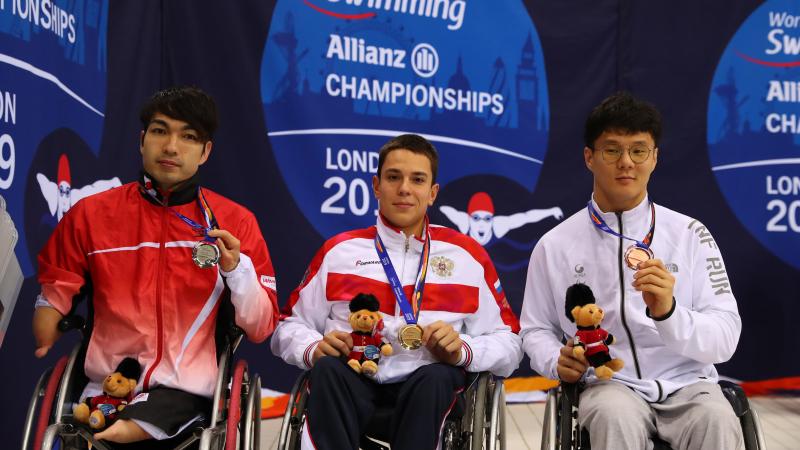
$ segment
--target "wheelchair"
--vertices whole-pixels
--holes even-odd
[[[468,373],[466,389],[458,397],[454,408],[445,420],[440,441],[442,450],[470,449],[506,450],[505,417],[505,394],[503,380],[494,378],[489,372]],[[294,384],[281,426],[277,450],[295,450],[300,448],[302,430],[306,415],[305,407],[308,395],[309,371],[304,371]],[[389,446],[386,442],[390,433],[389,424],[393,409],[378,407],[370,420],[368,427],[371,431],[369,435],[362,436],[359,447],[363,450],[389,450]]]
[[[218,371],[210,416],[194,422],[175,437],[161,441],[147,441],[141,447],[183,450],[189,448],[208,450],[260,449],[261,407],[261,385],[259,375],[249,373],[246,361],[239,360],[232,364],[233,354],[244,336],[243,331],[234,325],[232,319],[222,319],[232,317],[230,301],[224,301],[220,306],[216,334],[218,362]],[[101,450],[112,450],[119,445],[94,439],[92,431],[85,425],[77,422],[72,416],[72,406],[76,403],[89,380],[83,372],[83,362],[91,331],[91,323],[74,314],[75,307],[58,325],[60,331],[65,332],[77,328],[83,335],[83,339],[68,356],[61,357],[54,367],[48,369],[40,376],[33,393],[25,420],[22,450],[48,450],[55,448],[62,450],[82,450],[90,448]]]
[[[559,386],[548,391],[546,401],[542,432],[541,450],[587,450],[591,449],[588,431],[580,426],[578,419],[578,409],[580,393],[580,385],[562,382]],[[750,407],[748,400],[742,388],[734,383],[722,380],[719,384],[724,395],[731,405],[740,421],[742,428],[746,450],[764,450],[766,446],[759,418],[757,412]],[[653,436],[654,450],[670,450],[669,444]]]

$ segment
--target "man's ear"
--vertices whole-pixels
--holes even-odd
[[[587,168],[592,172],[594,160],[594,151],[588,147],[584,147],[584,160]]]
[[[141,130],[143,131],[140,131],[140,153],[144,154],[143,153],[144,143],[145,134],[145,130]]]
[[[428,204],[430,206],[432,206],[437,198],[440,187],[441,186],[437,183],[436,183],[432,185],[432,187],[430,197]]]
[[[380,180],[378,176],[377,175],[373,175],[372,180],[372,184],[374,196],[376,199],[380,200],[380,196],[379,189]]]
[[[199,165],[201,165],[205,163],[210,155],[213,146],[213,142],[209,140],[204,145],[199,163]]]

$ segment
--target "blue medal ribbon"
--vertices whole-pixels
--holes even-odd
[[[203,241],[211,243],[215,242],[216,238],[208,236],[208,231],[219,228],[216,219],[200,187],[198,187],[197,203],[203,213],[207,226],[200,224],[186,216],[180,213],[171,207],[166,205],[157,197],[157,193],[153,187],[142,189],[155,201],[162,206],[167,208],[180,219],[204,237]],[[149,178],[145,177],[146,183],[152,183]]]
[[[655,220],[655,211],[654,204],[651,200],[649,204],[651,211],[651,226],[649,231],[645,237],[640,241],[630,237],[618,233],[609,227],[592,205],[591,199],[587,204],[587,207],[591,221],[595,227],[607,233],[617,237],[633,241],[635,242],[637,247],[649,249],[651,243],[654,235],[656,221]]]
[[[387,251],[376,229],[375,243],[375,247],[384,270],[401,311],[407,324],[412,325],[417,324],[427,270],[430,250],[430,237],[429,226],[426,220],[425,228],[426,230],[426,237],[420,259],[419,267],[414,290],[412,297],[413,302],[408,299],[403,289],[402,283],[397,275]]]

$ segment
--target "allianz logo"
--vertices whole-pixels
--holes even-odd
[[[438,53],[432,45],[425,43],[418,43],[412,51],[409,59],[407,50],[400,48],[386,47],[370,44],[366,39],[349,36],[341,36],[337,34],[330,34],[326,58],[330,59],[400,69],[406,69],[410,59],[412,68],[416,74],[424,78],[432,77],[438,69],[439,63]]]

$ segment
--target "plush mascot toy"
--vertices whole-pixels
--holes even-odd
[[[75,419],[83,423],[88,423],[92,429],[99,430],[114,422],[118,414],[130,401],[140,375],[141,369],[137,360],[130,358],[125,358],[119,365],[114,373],[107,376],[103,382],[103,395],[92,397],[87,397],[84,402],[74,406],[73,411]]]
[[[613,345],[615,337],[599,326],[605,316],[603,310],[596,305],[593,293],[586,284],[577,283],[569,287],[566,294],[566,316],[577,325],[578,330],[574,338],[574,346],[573,353],[575,357],[585,356],[588,361],[595,369],[595,373],[598,378],[605,380],[611,379],[613,373],[622,369],[624,365],[622,359],[614,359],[610,357],[608,345]]]
[[[375,295],[359,293],[349,303],[350,314],[349,321],[352,328],[351,336],[353,341],[353,347],[348,356],[348,365],[357,372],[367,375],[374,375],[378,369],[377,364],[381,355],[389,357],[392,353],[392,346],[382,338],[380,332],[383,326],[382,317],[379,311],[379,302]]]

